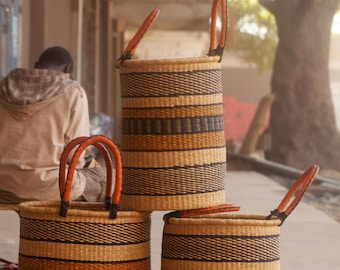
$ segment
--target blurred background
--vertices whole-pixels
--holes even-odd
[[[326,138],[336,138],[340,125],[340,28],[339,1],[287,1],[262,1],[246,0],[242,1],[228,0],[228,38],[222,62],[223,89],[225,128],[225,136],[228,152],[271,159],[291,166],[302,167],[319,158],[322,166],[332,169],[340,169],[337,163],[337,155],[330,157],[329,152],[321,153],[320,149],[325,148],[331,142]],[[115,62],[151,10],[156,7],[160,9],[160,15],[140,44],[133,57],[140,59],[198,57],[206,55],[209,47],[211,0],[0,0],[0,78],[16,67],[32,68],[40,53],[47,47],[58,45],[65,47],[71,52],[75,62],[74,78],[80,81],[88,95],[93,128],[98,134],[98,125],[102,125],[118,144],[120,140],[120,93],[119,72],[115,67]],[[314,102],[305,91],[309,91],[306,81],[315,86],[314,80],[323,78],[319,85],[310,90],[311,96],[318,98],[318,93],[324,93],[312,110],[313,105],[307,106],[304,113],[295,110],[291,104],[299,103],[299,110],[305,106],[301,104]],[[285,88],[276,84],[277,78],[276,74],[283,74],[279,62],[286,66],[286,81],[297,80]],[[280,118],[284,113],[274,107],[289,103],[285,110],[291,113],[292,117]],[[285,52],[300,47],[300,51],[293,52],[286,60],[281,60],[279,51]],[[339,152],[340,138],[330,145],[332,155]],[[286,141],[278,136],[280,132],[289,137],[296,138],[298,133],[302,137],[297,141]],[[279,94],[292,91],[296,97],[294,102],[288,101],[288,97]],[[291,49],[283,42],[287,39],[297,44]],[[309,69],[304,72],[304,67],[319,67],[312,75]],[[291,30],[287,34],[283,22],[290,23],[286,27]],[[314,134],[314,139],[308,144],[309,134]],[[315,135],[321,130],[327,130],[327,134]],[[281,130],[274,123],[285,123]],[[288,121],[301,117],[300,122]],[[299,57],[304,53],[312,57]],[[324,112],[325,106],[332,113]],[[306,43],[315,47],[303,47]],[[324,25],[315,23],[324,20]],[[305,162],[298,163],[302,156]],[[314,151],[303,151],[313,147]],[[270,94],[274,94],[276,99],[272,99]],[[321,119],[330,119],[329,123]],[[296,31],[296,36],[289,36]],[[327,60],[322,59],[327,54]],[[322,120],[314,121],[317,117]],[[307,62],[315,58],[314,62]]]

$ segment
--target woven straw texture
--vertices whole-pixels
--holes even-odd
[[[19,205],[20,211],[20,236],[19,259],[19,269],[39,270],[64,269],[135,269],[146,270],[150,269],[150,212],[119,211],[116,219],[110,219],[108,210],[104,209],[103,203],[92,203],[72,202],[66,217],[59,217],[60,202],[26,202]]]
[[[119,67],[122,93],[122,135],[121,152],[123,164],[123,185],[121,203],[123,209],[148,211],[149,210],[176,210],[206,207],[223,203],[225,199],[226,155],[224,135],[223,101],[219,57],[201,57],[201,58],[146,60],[127,60]]]
[[[279,244],[280,226],[281,220],[266,220],[264,216],[254,215],[243,215],[213,214],[192,218],[170,218],[169,223],[165,222],[163,233],[162,252],[162,270],[224,270],[228,269],[233,270],[280,270],[280,251]]]

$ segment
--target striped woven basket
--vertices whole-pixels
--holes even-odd
[[[117,63],[120,73],[122,104],[122,138],[121,146],[123,165],[123,185],[121,206],[125,209],[142,210],[175,210],[196,208],[222,204],[225,200],[226,156],[224,133],[223,103],[220,62],[225,44],[227,13],[226,1],[222,0],[223,28],[220,37],[220,43],[216,47],[216,28],[215,24],[220,2],[215,0],[212,11],[212,18],[211,41],[209,55],[205,57],[149,60],[128,60],[150,23],[150,19],[146,20],[139,31],[129,44],[122,56]],[[159,13],[155,10],[150,15],[153,19]]]
[[[218,214],[207,214],[207,211],[194,210],[196,216],[190,215],[190,211],[185,212],[179,211],[170,213],[164,216],[165,223],[163,232],[162,253],[162,270],[276,270],[280,270],[280,248],[279,243],[280,231],[280,227],[285,219],[292,211],[301,199],[314,179],[318,171],[318,166],[314,165],[307,170],[295,183],[284,198],[277,209],[268,216],[220,213]],[[291,201],[293,197],[296,192],[295,198]]]
[[[78,138],[72,141],[65,149],[61,159],[59,184],[62,198],[61,202],[49,201],[42,201],[26,202],[19,205],[20,219],[19,269],[39,270],[68,269],[115,269],[120,270],[129,269],[150,270],[150,212],[117,211],[120,197],[122,173],[120,156],[117,148],[110,139],[102,136],[96,136],[88,138]],[[72,179],[78,159],[85,148],[92,144],[101,150],[105,158],[108,176],[105,207],[103,203],[69,202],[69,198],[72,184]],[[116,173],[116,180],[114,194],[111,202],[112,184],[112,163],[108,149],[115,155]],[[68,154],[76,144],[80,144],[74,155],[65,182],[65,167]]]

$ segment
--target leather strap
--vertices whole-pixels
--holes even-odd
[[[117,62],[121,65],[122,65],[125,60],[131,59],[137,47],[141,40],[144,36],[147,31],[151,26],[159,15],[160,11],[160,10],[156,8],[154,9],[153,9],[149,15],[145,20],[137,32],[134,36],[130,41],[120,57]],[[118,64],[117,67],[119,67]]]
[[[106,163],[107,175],[106,200],[105,207],[110,210],[110,218],[115,218],[118,210],[122,186],[122,165],[120,153],[118,147],[113,143],[111,139],[101,135],[98,135],[90,137],[81,137],[73,140],[67,145],[62,155],[60,165],[60,174],[59,183],[61,199],[60,215],[66,217],[70,202],[70,195],[72,186],[72,182],[78,160],[83,152],[88,146],[93,145],[99,149],[103,155]],[[115,188],[111,201],[112,185],[112,161],[108,150],[110,150],[114,156],[115,160],[116,170]],[[79,145],[74,154],[65,180],[66,162],[69,153],[78,143]]]
[[[307,191],[317,175],[319,171],[319,165],[313,165],[306,170],[295,182],[289,190],[277,208],[271,212],[271,214],[267,216],[267,219],[273,219],[277,218],[281,220],[281,226],[285,220],[291,213],[305,195]]]
[[[226,45],[228,17],[227,19],[228,12],[227,7],[227,0],[215,0],[213,3],[211,14],[211,19],[210,40],[210,45],[208,55],[211,56],[219,56],[220,58],[219,62],[221,62],[224,50],[225,45]],[[222,14],[221,29],[220,36],[218,46],[217,43],[217,20],[218,16],[219,6],[221,6],[221,16]]]
[[[240,207],[238,205],[234,204],[223,204],[221,205],[220,205],[204,208],[186,210],[176,211],[171,212],[163,216],[163,220],[168,223],[170,218],[186,218],[204,215],[216,213],[230,212],[235,211],[239,211]]]

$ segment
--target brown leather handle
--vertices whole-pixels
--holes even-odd
[[[171,212],[163,216],[163,220],[168,223],[170,218],[185,218],[216,213],[239,211],[240,207],[238,205],[234,204],[224,204],[220,205],[204,208],[186,210],[176,211]]]
[[[59,190],[61,195],[64,190],[65,186],[66,176],[65,171],[66,173],[66,168],[67,160],[69,156],[71,151],[78,145],[85,141],[88,137],[83,136],[85,137],[79,137],[74,139],[68,143],[64,149],[62,154],[61,156],[59,170]]]
[[[62,199],[64,195],[66,178],[65,176],[67,160],[70,153],[74,148],[75,146],[79,145],[88,139],[88,137],[78,137],[71,141],[65,148],[61,157],[60,163],[59,178],[59,187],[61,198]],[[94,146],[99,149],[104,158],[106,167],[107,179],[106,191],[105,202],[105,207],[106,209],[110,209],[111,202],[112,184],[112,161],[110,156],[106,148],[102,145],[98,143],[94,143]]]
[[[63,194],[65,190],[66,174],[65,175],[67,160],[71,151],[78,145],[82,143],[88,139],[88,137],[78,137],[69,142],[65,148],[61,156],[60,162],[59,177],[59,190],[61,198],[63,197]],[[106,189],[106,195],[105,200],[106,204],[105,208],[109,209],[110,207],[111,202],[112,182],[112,170],[111,165],[112,161],[110,156],[107,150],[104,146],[99,143],[94,143],[94,146],[98,149],[99,149],[104,158],[106,167],[107,180]]]
[[[111,139],[101,135],[98,135],[90,137],[79,137],[70,142],[66,147],[62,155],[60,165],[59,187],[61,194],[61,201],[60,216],[66,216],[68,210],[73,177],[75,172],[77,163],[82,153],[88,146],[93,145],[99,149],[103,155],[105,160],[107,172],[106,202],[106,208],[110,207],[110,218],[115,218],[118,210],[122,186],[122,166],[120,154],[117,146],[113,143]],[[114,156],[116,168],[116,177],[114,193],[111,202],[112,184],[112,161],[108,150],[110,150]],[[78,144],[79,146],[75,152],[68,170],[67,176],[65,182],[66,161],[69,153]]]
[[[273,219],[277,218],[281,220],[281,225],[283,224],[284,220],[288,217],[298,204],[305,195],[307,191],[317,175],[319,171],[319,165],[313,165],[306,170],[296,181],[289,190],[277,208],[277,209],[273,210],[269,216],[267,216],[267,219]]]
[[[209,49],[208,56],[219,56],[221,62],[223,54],[227,36],[227,0],[214,0],[211,12],[211,17],[210,40],[210,45]],[[156,7],[149,15],[145,20],[142,25],[129,43],[119,59],[118,59],[116,63],[116,67],[122,66],[124,61],[130,59],[134,53],[138,45],[145,34],[150,27],[158,16],[160,12]],[[217,20],[220,6],[221,6],[222,22],[222,26],[218,46],[217,43]]]
[[[79,137],[72,140],[65,148],[62,154],[60,162],[59,179],[59,189],[61,197],[62,198],[65,191],[65,190],[66,174],[65,176],[67,160],[69,156],[71,151],[75,148],[75,146],[79,145],[88,139],[88,137],[84,137]],[[99,149],[104,158],[106,167],[107,179],[106,191],[105,204],[105,209],[109,209],[111,204],[112,182],[112,164],[111,166],[112,161],[110,156],[106,148],[102,145],[98,143],[94,143],[94,146],[98,149]]]
[[[228,21],[227,23],[228,18],[227,17],[228,13],[227,6],[227,0],[214,0],[211,13],[211,19],[210,40],[210,45],[208,55],[211,56],[219,56],[220,58],[219,63],[222,59],[224,48],[226,43],[227,33],[227,27]],[[221,5],[222,25],[218,46],[217,43],[217,21],[219,8]]]
[[[159,15],[160,11],[160,10],[156,8],[154,9],[153,9],[149,15],[145,20],[137,32],[134,36],[130,41],[120,57],[117,61],[117,62],[116,66],[119,67],[119,63],[121,66],[125,60],[131,59],[132,56],[141,40],[147,31],[151,26]]]

